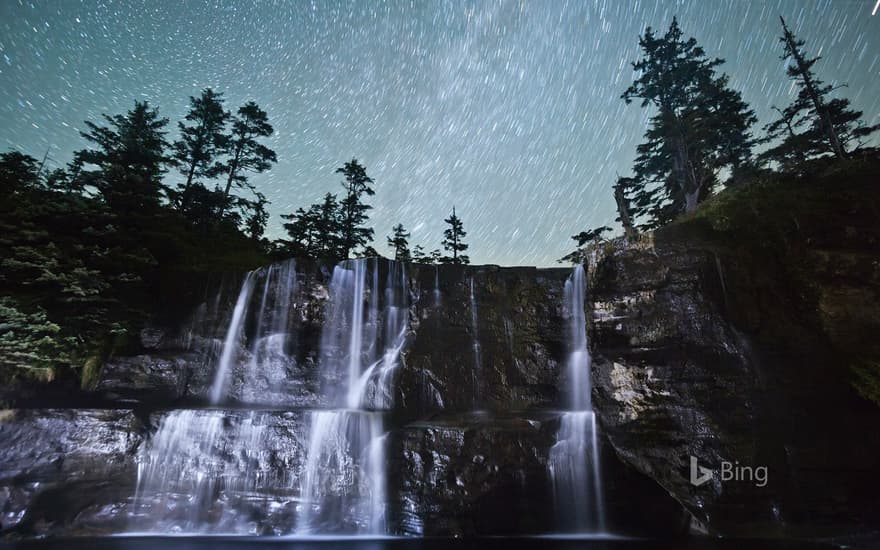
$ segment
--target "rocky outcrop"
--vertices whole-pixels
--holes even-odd
[[[497,411],[556,407],[559,401],[559,376],[566,351],[562,316],[562,290],[570,269],[501,268],[496,266],[468,267],[411,265],[408,270],[410,286],[410,334],[395,388],[395,413],[404,418],[417,418],[440,412],[457,413],[476,409]],[[95,391],[106,399],[160,406],[206,403],[237,290],[229,283],[217,291],[176,334],[158,335],[156,330],[147,331],[143,355],[110,358],[105,366]],[[307,264],[298,272],[299,284],[294,300],[295,315],[288,331],[297,338],[290,353],[273,358],[272,372],[285,374],[272,379],[251,372],[252,344],[242,347],[233,368],[225,401],[280,407],[322,407],[320,386],[333,382],[317,365],[320,331],[328,294],[329,273]],[[379,279],[385,279],[387,264],[379,265]]]
[[[2,497],[2,531],[26,534],[57,534],[115,532],[124,530],[126,521],[124,511],[128,499],[133,495],[136,472],[135,453],[144,436],[144,426],[130,410],[4,410],[0,415],[0,493]]]
[[[562,313],[562,290],[570,269],[503,268],[491,266],[467,268],[456,266],[417,266],[413,271],[412,335],[404,355],[405,366],[397,382],[396,410],[409,417],[423,417],[429,413],[480,410],[501,411],[558,406],[560,389],[558,380],[566,350]]]
[[[671,229],[634,245],[619,243],[608,247],[593,267],[594,400],[606,434],[620,457],[667,489],[711,533],[730,535],[807,535],[863,529],[876,524],[877,494],[863,484],[880,473],[880,443],[858,432],[880,420],[880,410],[858,396],[849,383],[844,356],[835,356],[834,340],[842,338],[851,345],[873,325],[874,308],[864,306],[874,289],[862,287],[855,293],[864,307],[856,309],[839,286],[819,286],[818,315],[822,323],[814,323],[815,313],[798,313],[799,307],[809,310],[802,290],[783,271],[775,282],[766,270],[780,270],[779,262],[756,265],[742,254],[732,257],[714,242],[687,237]],[[710,480],[697,486],[691,481],[691,461],[714,472]],[[818,274],[809,278],[814,283],[823,280]]]
[[[721,536],[820,536],[862,532],[880,523],[878,494],[872,481],[880,474],[880,441],[870,435],[880,418],[880,348],[876,335],[880,325],[880,228],[876,227],[877,203],[800,186],[784,200],[831,205],[848,216],[844,225],[793,201],[788,219],[758,212],[761,203],[745,192],[745,204],[706,205],[700,214],[628,244],[618,241],[602,246],[590,262],[587,307],[592,352],[593,402],[600,428],[602,474],[609,528],[616,532],[666,537],[690,528]],[[293,338],[253,338],[257,327],[272,320],[252,315],[244,324],[220,410],[204,411],[240,281],[206,292],[205,303],[187,324],[144,331],[139,355],[109,358],[93,394],[65,402],[53,394],[38,403],[80,406],[88,397],[107,410],[24,410],[5,413],[0,425],[0,466],[4,532],[32,534],[123,530],[122,518],[147,519],[163,527],[201,525],[214,532],[289,534],[303,512],[300,494],[311,410],[326,407],[321,389],[340,382],[317,365],[332,267],[298,263],[290,320],[281,331]],[[563,293],[569,269],[552,269],[411,265],[406,273],[408,330],[400,367],[393,371],[393,406],[384,414],[389,533],[450,536],[550,532],[558,527],[547,463],[560,424],[567,340]],[[178,457],[136,501],[137,464],[148,464],[162,424],[173,421],[213,434],[169,455]],[[194,519],[188,500],[194,493],[210,500]],[[271,372],[252,368],[254,352],[271,365]],[[374,266],[381,281],[388,275],[388,262]],[[341,497],[331,504],[340,508],[352,505]],[[876,196],[866,182],[860,196]],[[353,483],[357,476],[345,474],[339,483]]]
[[[408,424],[393,432],[390,474],[393,500],[400,503],[393,508],[393,523],[404,535],[445,536],[536,534],[551,532],[560,527],[548,472],[548,458],[559,428],[560,413],[537,412],[521,416],[478,414],[467,414]],[[649,478],[620,462],[610,447],[601,448],[606,512],[609,518],[608,531],[638,536],[667,537],[679,535],[686,530],[689,517],[670,495]]]
[[[305,413],[300,411],[194,410],[185,409],[159,412],[150,416],[151,438],[138,455],[140,469],[137,494],[132,496],[128,530],[156,533],[190,532],[265,535],[288,535],[296,526],[299,492],[309,435]]]

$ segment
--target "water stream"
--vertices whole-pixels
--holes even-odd
[[[230,287],[222,310],[220,294],[201,308],[227,323],[225,329],[211,325],[206,352],[213,357],[214,378],[208,395],[214,408],[156,412],[156,430],[138,456],[138,481],[133,516],[139,532],[196,534],[272,534],[374,536],[388,534],[387,439],[386,413],[395,406],[395,385],[410,330],[410,286],[405,264],[371,259],[344,260],[334,268],[327,287],[327,300],[317,357],[305,367],[297,364],[292,348],[298,339],[294,312],[303,311],[296,266],[292,260],[255,270],[243,276],[236,296]],[[583,268],[578,266],[565,283],[564,300],[568,350],[564,380],[569,389],[555,444],[550,448],[548,465],[561,533],[602,534],[605,530],[596,420],[590,400],[590,357],[587,339],[585,304],[586,281]],[[484,396],[477,285],[471,276],[466,287],[472,343],[473,409],[478,411]],[[304,368],[319,379],[307,393],[323,408],[290,408],[283,399]],[[503,330],[508,347],[513,348],[513,325],[505,318]],[[439,304],[439,274],[435,271],[430,303]],[[240,402],[276,409],[243,410],[234,408]],[[431,399],[442,407],[440,396]]]
[[[591,401],[591,382],[590,378],[591,360],[587,338],[585,306],[586,279],[583,266],[577,265],[564,287],[564,311],[567,318],[569,348],[566,367],[569,409],[562,415],[556,443],[551,449],[548,465],[553,488],[560,531],[572,533],[602,533],[606,532],[601,479],[597,424]]]
[[[367,260],[349,260],[336,267],[330,283],[330,311],[322,333],[321,368],[333,374],[330,379],[339,381],[324,391],[334,393],[337,408],[312,413],[307,460],[301,490],[304,507],[295,532],[305,535],[317,533],[382,534],[386,531],[386,506],[385,441],[382,412],[393,405],[393,375],[400,363],[400,354],[405,344],[408,327],[408,282],[404,264],[390,261],[384,287],[380,292],[378,262]]]

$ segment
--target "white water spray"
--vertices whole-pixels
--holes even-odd
[[[585,300],[586,280],[583,266],[577,265],[564,287],[565,313],[568,319],[569,339],[569,352],[566,366],[569,392],[569,410],[562,415],[556,443],[551,449],[548,465],[561,529],[567,532],[599,534],[606,531],[600,471],[598,436],[595,413],[592,408],[590,372],[591,366],[586,327]]]

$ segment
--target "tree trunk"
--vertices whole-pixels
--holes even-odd
[[[229,173],[224,193],[224,198],[228,199],[230,193],[233,180],[238,168],[239,154],[240,156],[240,150],[237,149],[233,161],[230,166]]]
[[[789,31],[783,18],[780,17],[784,30],[784,37],[797,64],[802,80],[819,119],[820,126],[822,127],[828,139],[833,152],[839,159],[846,159],[848,156],[836,133],[832,124],[827,110],[822,102],[817,90],[810,76],[809,68],[807,67],[790,31]]]
[[[192,162],[189,170],[183,193],[183,197],[181,206],[185,210],[189,203],[189,196],[188,192],[191,186],[192,180],[193,180],[196,163]]]
[[[634,227],[626,200],[624,192],[622,188],[616,187],[614,193],[614,195],[621,223],[624,230],[625,237],[628,241],[632,241],[636,239],[637,233]]]

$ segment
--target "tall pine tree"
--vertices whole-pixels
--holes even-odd
[[[454,206],[450,217],[443,220],[450,226],[444,232],[444,239],[442,243],[443,248],[452,254],[451,256],[446,256],[441,259],[442,263],[461,264],[469,264],[469,257],[460,253],[468,249],[469,245],[464,243],[463,239],[468,234],[464,231],[462,221],[456,214]]]
[[[341,184],[345,190],[345,195],[340,204],[341,242],[342,258],[348,258],[357,247],[366,247],[372,240],[374,233],[373,229],[365,226],[369,218],[367,213],[372,207],[364,202],[364,196],[373,196],[375,193],[371,186],[374,182],[367,174],[365,169],[355,158],[335,171],[344,175],[345,181]]]
[[[95,148],[78,151],[75,155],[75,165],[83,168],[80,174],[84,184],[95,188],[115,212],[124,216],[150,213],[158,207],[165,188],[162,177],[170,160],[166,155],[165,127],[169,121],[165,118],[160,118],[157,109],[149,107],[148,103],[135,101],[135,107],[124,115],[104,116],[107,126],[100,126],[89,121],[84,122],[89,130],[80,134],[87,140],[94,144]]]
[[[787,62],[787,75],[797,83],[798,94],[795,100],[783,110],[776,109],[780,114],[779,118],[766,126],[767,141],[778,141],[776,145],[765,152],[762,156],[788,170],[795,168],[806,159],[830,154],[839,159],[847,159],[852,151],[860,147],[866,137],[880,129],[880,125],[866,126],[862,119],[862,112],[852,109],[848,98],[831,98],[834,87],[826,84],[815,76],[812,68],[822,57],[809,57],[804,48],[805,42],[798,39],[787,26],[785,20],[780,17],[784,35],[779,39],[783,46],[782,60]]]
[[[261,173],[271,168],[272,164],[278,161],[275,152],[258,141],[258,138],[271,136],[274,130],[268,120],[268,115],[255,102],[249,102],[239,108],[232,120],[232,132],[227,142],[228,161],[224,164],[222,170],[226,175],[226,182],[223,195],[228,199],[233,187],[253,189],[248,180],[248,173]]]
[[[632,65],[638,76],[621,97],[628,103],[639,98],[642,107],[651,107],[655,110],[645,135],[646,141],[637,147],[633,181],[636,205],[631,208],[633,216],[647,217],[643,227],[652,228],[668,222],[682,212],[691,211],[710,194],[719,181],[718,176],[722,169],[727,168],[734,172],[749,163],[754,140],[748,130],[756,119],[737,91],[730,89],[726,75],[716,76],[715,69],[724,62],[720,59],[709,59],[694,38],[684,39],[677,20],[673,19],[669,29],[663,36],[657,36],[649,26],[639,40],[643,56]]]
[[[173,155],[185,180],[179,187],[179,195],[178,202],[183,210],[187,209],[192,197],[190,191],[193,184],[203,178],[212,179],[224,169],[217,160],[228,147],[229,137],[225,132],[226,123],[231,115],[223,107],[222,94],[214,92],[211,88],[206,88],[199,97],[190,97],[190,108],[185,118],[189,125],[178,121],[180,137],[173,145]]]

